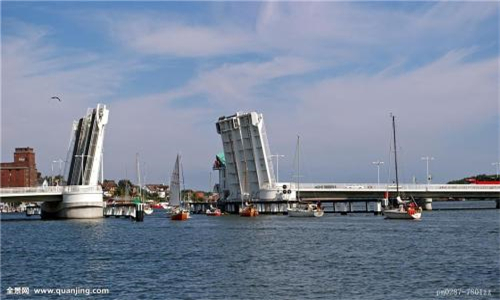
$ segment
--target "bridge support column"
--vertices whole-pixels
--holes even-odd
[[[344,202],[342,202],[338,203],[338,204],[340,208],[339,210],[341,215],[347,215],[348,207],[348,203]]]
[[[378,201],[374,202],[374,215],[377,215],[381,214],[382,210],[382,205],[381,201]]]
[[[423,210],[432,211],[432,198],[421,198],[423,199],[419,199],[418,203],[422,208]]]
[[[104,215],[104,208],[102,191],[93,187],[80,186],[72,190],[65,191],[63,194],[63,200],[58,202],[43,202],[41,209],[41,215],[42,219],[85,219],[102,218]]]

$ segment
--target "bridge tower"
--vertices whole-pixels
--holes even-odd
[[[224,116],[218,119],[216,123],[217,132],[221,135],[225,160],[225,175],[224,182],[220,182],[220,187],[224,187],[221,194],[222,201],[239,203],[243,201],[255,199],[262,200],[271,200],[275,199],[276,195],[274,188],[276,184],[267,136],[264,122],[263,115],[255,112],[245,113],[238,112],[234,115],[226,117]]]

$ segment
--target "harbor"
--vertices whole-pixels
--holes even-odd
[[[1,49],[0,276],[0,299],[193,300],[359,300],[500,299],[500,153],[499,148],[500,4],[496,2],[440,1],[433,2],[281,1],[187,1],[69,1],[1,1]]]

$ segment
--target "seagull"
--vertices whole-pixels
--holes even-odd
[[[54,96],[52,97],[50,98],[53,99],[60,101],[58,102],[61,102],[61,99],[58,97],[56,96]]]

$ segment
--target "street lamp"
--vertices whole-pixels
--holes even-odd
[[[285,155],[275,154],[274,155],[270,155],[271,158],[276,157],[277,164],[276,169],[277,167],[276,174],[276,182],[279,182],[279,158],[281,157],[285,157]]]
[[[431,157],[427,156],[425,157],[421,157],[421,160],[425,160],[426,161],[427,179],[427,184],[430,184],[431,180],[431,177],[429,173],[429,161],[435,160],[434,159],[434,157]]]
[[[51,179],[50,186],[53,186],[54,177],[54,173],[53,166],[54,160],[51,164]]]
[[[81,159],[81,185],[85,185],[83,184],[84,182],[84,174],[83,167],[84,169],[83,162],[83,158],[86,157],[91,157],[91,155],[87,155],[81,154],[83,155],[75,155],[75,157],[80,157]]]
[[[373,165],[377,165],[377,184],[380,184],[380,165],[383,165],[384,163],[383,161],[377,160],[376,162],[372,162]]]
[[[59,163],[59,170],[58,177],[59,175],[59,180],[61,180],[62,167],[62,163],[65,162],[60,158],[57,160],[53,160],[51,165],[52,171],[53,173],[53,164],[55,163]],[[51,180],[54,181],[54,179]]]
[[[500,162],[494,162],[490,165],[495,166],[496,166],[496,177],[498,181],[499,176]]]

